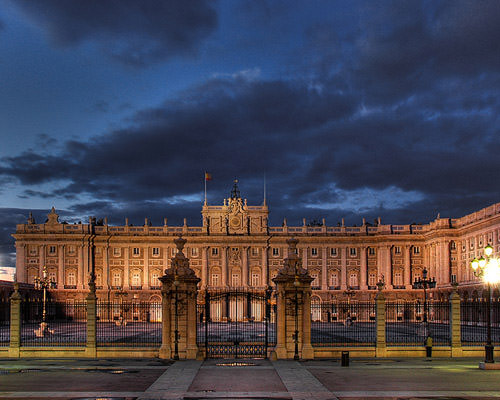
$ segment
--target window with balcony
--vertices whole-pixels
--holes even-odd
[[[220,275],[217,273],[213,273],[211,276],[211,285],[215,287],[218,287],[220,282]]]
[[[335,288],[339,286],[338,272],[334,272],[330,274],[330,286],[331,288]]]
[[[356,273],[350,273],[349,278],[349,286],[352,287],[358,287],[358,274]]]
[[[237,287],[241,286],[240,275],[239,273],[233,273],[231,277],[231,284],[233,287]]]
[[[199,255],[199,249],[198,247],[195,247],[191,248],[191,256],[194,257],[198,257]]]

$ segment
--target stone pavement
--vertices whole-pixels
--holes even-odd
[[[243,359],[233,360],[181,361],[175,363],[156,359],[65,360],[61,359],[11,360],[2,359],[0,363],[0,399],[53,399],[57,400],[82,399],[121,399],[126,400],[187,399],[191,400],[212,399],[275,399],[349,400],[368,399],[374,400],[453,399],[500,399],[500,370],[479,370],[477,359],[406,359],[398,360],[376,359],[354,359],[349,367],[341,367],[338,360],[290,361],[247,360]]]

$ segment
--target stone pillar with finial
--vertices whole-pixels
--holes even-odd
[[[95,245],[94,241],[95,237],[95,221],[91,219],[89,226],[90,230],[89,245],[89,264],[90,269],[88,287],[89,287],[89,291],[86,297],[87,317],[87,330],[86,353],[87,357],[96,358],[97,356],[97,349],[96,345],[97,339],[97,300],[96,291],[95,258]]]
[[[381,279],[377,284],[378,292],[376,296],[376,357],[386,357],[386,308],[385,296],[383,291],[385,284]]]
[[[458,283],[453,281],[452,285],[453,289],[449,299],[450,305],[450,326],[451,348],[451,357],[462,357],[461,332],[461,323],[460,300],[460,296],[457,289],[458,287]]]
[[[19,358],[20,354],[21,330],[21,305],[22,297],[19,291],[19,284],[17,281],[17,275],[14,275],[14,291],[10,297],[10,342],[8,356],[14,358]]]
[[[177,249],[177,254],[171,259],[171,267],[165,270],[165,275],[159,278],[162,284],[162,343],[159,354],[159,358],[186,359],[195,359],[199,355],[198,348],[196,341],[196,307],[198,290],[197,286],[200,280],[195,273],[190,267],[188,258],[184,255],[183,250],[186,240],[180,237],[174,240]]]
[[[277,287],[277,345],[275,349],[275,357],[279,359],[293,359],[314,359],[314,351],[311,344],[311,283],[313,280],[305,269],[303,269],[301,260],[297,253],[297,239],[293,238],[287,240],[289,248],[287,257],[284,261],[284,265],[273,280]]]

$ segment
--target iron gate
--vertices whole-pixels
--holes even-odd
[[[270,289],[263,291],[254,291],[246,289],[232,289],[220,291],[210,290],[205,291],[198,305],[197,334],[198,345],[205,348],[207,358],[244,358],[267,357],[267,351],[270,346],[274,346],[276,342],[276,316],[272,293]]]

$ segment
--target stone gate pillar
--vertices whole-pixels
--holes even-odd
[[[177,254],[172,258],[171,267],[165,270],[165,275],[159,278],[162,284],[162,343],[159,354],[160,358],[187,359],[196,359],[198,351],[196,340],[196,317],[197,285],[200,280],[189,266],[189,260],[183,253],[183,248],[187,240],[180,237],[174,240],[177,247]]]
[[[284,266],[273,280],[277,287],[277,335],[276,356],[280,359],[285,359],[296,358],[298,352],[298,357],[302,359],[314,359],[314,351],[311,345],[311,283],[313,280],[302,266],[301,260],[297,254],[297,239],[292,238],[287,240],[289,247],[288,252],[288,256],[284,261]]]

